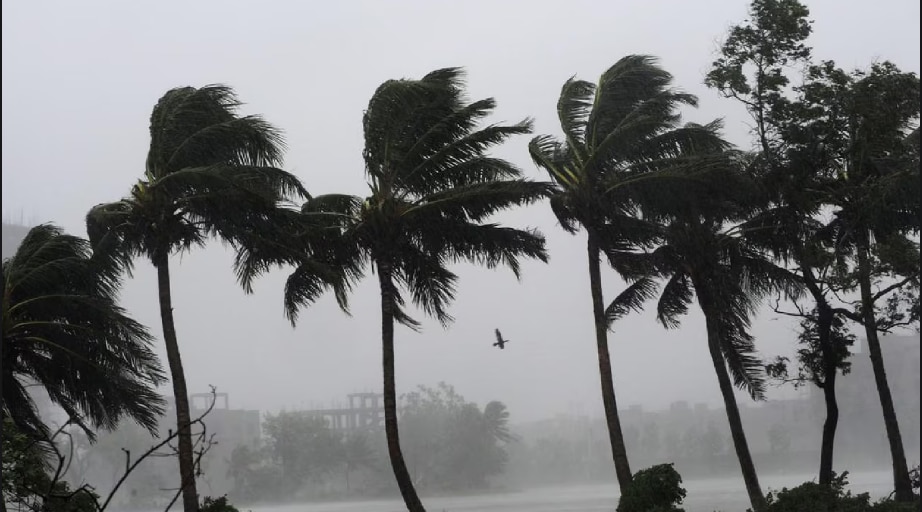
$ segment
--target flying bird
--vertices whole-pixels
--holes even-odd
[[[501,348],[499,349],[504,349],[505,345],[505,344],[509,342],[509,340],[503,338],[499,330],[500,329],[495,329],[495,333],[497,341],[492,345]]]

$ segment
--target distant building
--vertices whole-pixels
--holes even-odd
[[[204,487],[210,495],[221,495],[231,491],[232,482],[227,476],[227,464],[234,449],[240,446],[246,446],[253,449],[259,448],[261,433],[261,415],[259,410],[233,409],[229,408],[229,395],[225,393],[196,393],[189,395],[190,415],[193,420],[203,415],[215,399],[214,407],[203,419],[209,437],[214,434],[214,443],[203,460],[204,474]],[[166,397],[168,404],[167,411],[160,424],[161,435],[176,426],[174,400],[170,397]],[[195,427],[194,432],[201,431]]]
[[[337,431],[350,431],[356,429],[372,429],[382,427],[384,418],[383,401],[383,395],[376,393],[369,393],[354,393],[347,395],[348,401],[348,407],[306,410],[301,412],[310,415],[323,418],[326,422],[328,427]]]

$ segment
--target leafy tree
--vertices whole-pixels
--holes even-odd
[[[250,499],[253,491],[251,480],[254,467],[260,463],[262,459],[261,454],[258,450],[253,449],[246,445],[238,445],[233,449],[227,462],[227,477],[233,480],[234,495],[246,499]]]
[[[369,443],[367,433],[360,430],[356,430],[346,433],[343,437],[341,441],[340,455],[343,466],[347,494],[350,490],[350,474],[356,470],[364,466],[369,467],[373,467],[377,461],[374,451]]]
[[[816,325],[816,348],[822,364],[822,386],[827,408],[821,453],[820,484],[832,485],[833,444],[838,415],[835,393],[836,372],[842,369],[845,338],[835,336],[843,315],[865,325],[893,457],[897,494],[908,499],[904,457],[877,341],[877,331],[918,320],[918,247],[903,236],[908,232],[918,233],[918,130],[911,131],[919,116],[918,78],[886,62],[872,67],[871,73],[841,71],[831,61],[809,66],[811,50],[805,43],[811,31],[808,9],[796,0],[755,0],[751,6],[751,21],[732,29],[706,81],[727,96],[741,101],[753,116],[773,205],[757,222],[765,229],[763,240],[784,261],[793,263],[816,305],[812,313],[800,315]],[[842,271],[852,276],[850,286],[863,296],[852,312],[835,306],[829,296],[850,287],[835,280]],[[803,83],[792,87],[786,73],[796,63],[807,67]],[[870,292],[872,281],[889,280],[878,293]],[[890,294],[885,306],[876,315],[874,303]],[[877,253],[898,264],[873,263]],[[820,212],[833,214],[829,223]]]
[[[17,426],[10,417],[4,416],[2,434],[2,475],[2,500],[4,504],[4,511],[6,502],[13,504],[30,504],[39,490],[45,490],[48,465],[46,458],[47,452],[38,445],[36,441],[23,433]]]
[[[303,412],[283,412],[276,415],[266,415],[263,427],[268,440],[268,447],[272,458],[281,469],[284,486],[283,492],[294,493],[310,480],[318,481],[334,469],[338,461],[338,447],[339,441],[336,434],[328,427],[325,419]]]
[[[509,412],[503,402],[491,401],[481,410],[476,404],[468,402],[450,386],[440,382],[436,388],[421,386],[415,391],[404,396],[400,414],[401,429],[407,434],[405,450],[417,485],[454,490],[481,488],[487,485],[487,477],[502,472],[508,459],[505,445],[515,439],[508,429]]]
[[[468,103],[463,95],[462,73],[457,67],[433,71],[419,80],[390,80],[381,85],[373,95],[363,120],[365,142],[364,159],[371,194],[366,198],[338,195],[316,196],[305,203],[302,210],[311,220],[321,213],[338,220],[342,233],[340,241],[348,250],[334,251],[343,268],[350,269],[357,278],[366,263],[375,266],[381,292],[385,427],[392,468],[405,503],[410,511],[423,511],[401,451],[398,427],[394,367],[394,321],[415,329],[421,325],[405,311],[404,288],[414,304],[446,325],[452,320],[446,309],[454,295],[458,276],[447,268],[451,262],[467,260],[492,268],[504,263],[518,276],[521,256],[545,261],[544,240],[536,231],[509,228],[487,221],[492,214],[508,208],[537,201],[546,195],[548,186],[521,179],[521,172],[509,162],[485,155],[486,150],[514,135],[528,133],[531,128],[529,121],[513,125],[491,125],[477,130],[478,121],[493,111],[495,100],[486,99]],[[288,314],[294,320],[298,308],[313,301],[322,290],[310,283],[304,285],[299,278],[311,268],[301,264],[289,278],[285,301]]]
[[[839,373],[848,374],[852,365],[848,360],[855,337],[848,332],[843,315],[830,305],[826,295],[828,287],[811,278],[807,267],[801,267],[801,272],[806,275],[806,287],[818,305],[813,311],[805,312],[799,308],[798,313],[788,313],[802,318],[798,335],[797,364],[796,374],[790,375],[788,357],[779,357],[765,367],[768,375],[783,382],[793,382],[795,388],[810,382],[822,390],[826,409],[821,445],[819,484],[827,486],[831,485],[833,474],[833,449],[839,414],[836,390],[836,378]]]
[[[251,278],[265,267],[259,265],[260,255],[284,250],[267,231],[275,226],[279,202],[290,196],[304,193],[298,179],[277,167],[282,160],[283,144],[280,132],[258,116],[239,116],[236,111],[240,104],[230,87],[211,85],[199,88],[185,87],[169,90],[154,107],[150,122],[151,142],[143,177],[132,188],[129,196],[119,201],[93,207],[87,216],[87,230],[95,249],[130,273],[134,257],[147,257],[157,270],[161,319],[172,382],[179,436],[179,459],[184,511],[195,512],[199,506],[195,483],[194,462],[188,395],[174,320],[170,284],[169,255],[203,245],[214,235],[238,250],[235,268],[239,279],[248,292]]]
[[[118,277],[94,258],[87,242],[50,225],[41,225],[31,229],[13,256],[3,262],[2,416],[12,420],[21,432],[34,440],[46,439],[49,432],[26,388],[34,384],[43,388],[53,403],[59,406],[92,437],[94,428],[113,429],[122,418],[131,418],[152,432],[163,409],[163,400],[155,389],[163,380],[162,370],[151,348],[151,337],[143,326],[128,317],[117,301]]]
[[[639,471],[634,476],[634,482],[622,496],[619,500],[617,512],[684,512],[677,505],[681,504],[686,495],[686,490],[681,486],[682,478],[674,468],[672,464],[660,464]]]
[[[892,460],[896,500],[909,502],[913,499],[904,448],[884,365],[878,333],[888,331],[900,325],[918,323],[918,295],[920,271],[919,244],[910,237],[919,235],[920,173],[918,155],[918,123],[920,112],[920,80],[914,73],[903,73],[890,62],[873,65],[868,73],[858,71],[851,73],[845,87],[818,104],[841,111],[839,120],[847,136],[831,149],[842,162],[832,202],[836,208],[834,226],[840,246],[848,249],[853,265],[844,270],[844,291],[858,291],[859,298],[848,316],[863,326],[882,409]],[[909,312],[900,311],[903,303]],[[831,71],[841,76],[842,71]]]
[[[533,138],[529,147],[534,162],[549,173],[554,185],[551,206],[562,227],[571,234],[586,230],[590,285],[601,388],[613,459],[622,493],[632,478],[617,408],[608,343],[608,329],[612,319],[606,315],[601,282],[600,257],[603,252],[614,268],[629,281],[635,280],[633,251],[650,243],[654,231],[638,216],[638,205],[668,200],[670,192],[680,193],[681,178],[676,171],[689,167],[689,153],[725,148],[725,144],[716,133],[717,124],[680,126],[678,108],[697,105],[696,97],[671,88],[672,76],[657,65],[655,59],[649,56],[631,55],[621,59],[602,74],[597,84],[573,78],[564,83],[557,105],[559,121],[564,135],[562,141],[546,135]],[[635,303],[649,295],[650,281],[642,279],[624,291],[624,303]]]

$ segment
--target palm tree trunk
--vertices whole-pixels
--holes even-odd
[[[705,315],[708,339],[708,347],[723,399],[734,446],[740,465],[745,484],[752,508],[756,512],[762,512],[768,507],[762,492],[756,471],[747,442],[733,388],[720,346],[720,336],[716,311],[701,300],[699,287],[695,287],[699,297],[699,302]]]
[[[891,454],[895,493],[895,500],[900,501],[913,501],[912,487],[899,426],[891,393],[888,383],[878,334],[871,287],[871,273],[867,241],[862,241],[859,245],[857,252],[861,307],[868,348],[883,414]]]
[[[614,389],[607,334],[608,330],[605,316],[600,271],[600,248],[595,235],[590,230],[588,238],[588,248],[589,271],[594,323],[603,402],[608,429],[611,449],[617,477],[622,495],[632,480],[632,476],[621,427]]]
[[[175,404],[178,438],[178,452],[184,512],[197,512],[199,507],[195,478],[191,424],[188,395],[172,311],[169,266],[168,259],[165,255],[157,263],[160,311],[168,361],[170,368]]]
[[[828,305],[818,301],[818,320],[819,342],[823,364],[824,379],[822,387],[826,409],[826,418],[823,425],[820,458],[819,480],[820,486],[831,487],[833,476],[833,465],[834,443],[839,415],[835,388],[838,370],[835,358],[834,348],[831,341],[831,334],[833,314]]]
[[[394,359],[394,328],[395,288],[393,283],[390,264],[386,262],[378,262],[378,274],[381,294],[383,359],[385,430],[390,461],[400,492],[409,512],[426,512],[415,490],[400,447],[396,407],[395,370]]]

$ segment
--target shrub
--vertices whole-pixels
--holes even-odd
[[[888,498],[872,504],[868,493],[862,493],[855,495],[846,490],[848,471],[834,477],[831,486],[824,487],[815,482],[807,482],[791,489],[785,488],[776,493],[769,492],[766,497],[768,504],[768,512],[918,512],[920,503],[897,503]]]
[[[674,468],[672,464],[660,464],[639,471],[635,474],[631,483],[626,489],[619,501],[617,512],[682,512],[683,509],[676,507],[682,502],[686,495],[686,490],[681,486],[682,478]]]
[[[239,510],[228,502],[226,495],[217,498],[205,497],[200,508],[200,512],[239,512]]]

